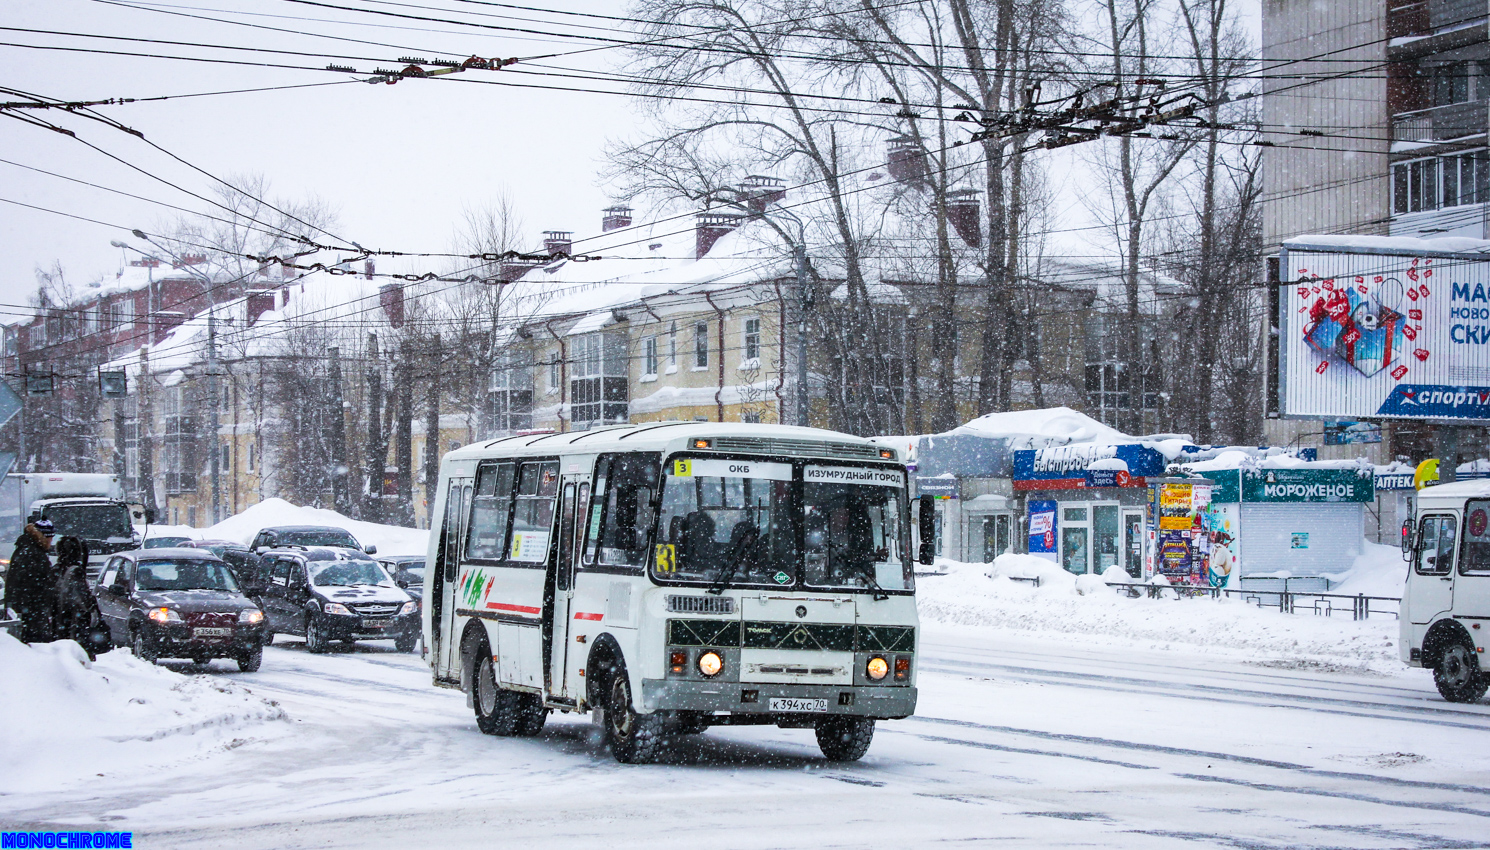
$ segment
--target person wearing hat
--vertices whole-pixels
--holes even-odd
[[[55,540],[57,582],[56,589],[55,640],[71,639],[80,644],[91,659],[99,652],[109,650],[107,630],[88,582],[88,551],[86,543],[77,536],[63,536]]]
[[[47,519],[38,519],[26,526],[16,543],[6,576],[4,605],[14,611],[21,621],[21,640],[28,643],[47,642],[55,639],[55,611],[57,602],[56,575],[49,554],[52,550],[53,524]]]

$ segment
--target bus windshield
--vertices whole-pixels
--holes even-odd
[[[805,584],[815,587],[876,588],[901,591],[910,587],[909,555],[904,530],[904,474],[900,471],[875,468],[808,465],[804,471],[803,498]]]
[[[908,590],[912,586],[906,525],[905,478],[902,470],[871,467],[808,465],[803,468],[801,505],[793,497],[793,466],[789,463],[694,458],[672,460],[665,472],[653,569],[657,578],[725,585],[796,586],[800,566],[804,583],[813,588],[863,590]],[[797,556],[793,512],[801,517],[805,552]]]
[[[57,537],[74,536],[91,540],[106,540],[110,538],[129,538],[133,531],[127,506],[120,504],[83,504],[79,505],[55,505],[47,507],[45,517],[53,522]]]
[[[781,586],[796,583],[790,511],[792,468],[788,463],[702,459],[676,459],[668,465],[664,482],[654,564],[658,578],[688,581]]]

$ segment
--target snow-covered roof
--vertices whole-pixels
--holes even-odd
[[[1333,234],[1299,235],[1283,241],[1283,247],[1289,250],[1305,250],[1312,249],[1413,254],[1438,253],[1490,253],[1490,240],[1477,239],[1465,237],[1442,237],[1426,238],[1395,236],[1373,236]]]
[[[968,434],[990,438],[1008,440],[1014,448],[1037,448],[1078,443],[1123,444],[1137,442],[1138,438],[1132,437],[1068,407],[1051,408],[993,413],[978,417],[948,433],[955,434]]]

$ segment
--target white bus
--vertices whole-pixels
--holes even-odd
[[[1404,524],[1402,537],[1403,555],[1410,563],[1401,604],[1399,649],[1404,663],[1433,669],[1436,687],[1448,702],[1474,702],[1483,697],[1490,685],[1490,672],[1483,667],[1490,626],[1490,480],[1471,480],[1423,488],[1418,492],[1414,517]]]
[[[670,735],[701,732],[710,726],[770,724],[814,730],[826,758],[856,760],[868,749],[876,720],[905,718],[914,712],[918,639],[906,469],[893,449],[832,431],[771,425],[668,422],[499,439],[454,450],[443,459],[425,592],[424,631],[436,685],[463,689],[483,733],[535,736],[550,711],[593,712],[614,755],[624,763],[648,763]]]

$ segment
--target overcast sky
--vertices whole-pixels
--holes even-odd
[[[349,84],[101,107],[102,112],[191,163],[221,178],[260,172],[270,180],[275,198],[323,197],[339,214],[337,234],[371,248],[411,251],[448,251],[461,210],[506,189],[516,201],[535,246],[541,229],[593,230],[609,198],[594,178],[606,136],[620,135],[635,126],[635,109],[627,97],[472,83],[460,79],[619,90],[619,85],[475,70],[438,80],[404,80],[395,85]],[[88,0],[7,0],[4,27],[260,47],[371,58],[394,68],[399,57],[528,57],[598,44],[339,12],[310,5],[232,0],[169,0],[151,8],[397,45],[382,47],[237,26]],[[35,268],[60,260],[72,280],[83,282],[118,270],[123,252],[108,245],[136,227],[148,232],[178,212],[0,162],[0,197],[119,225],[123,230],[0,203],[0,321],[13,321],[13,308],[35,292]],[[352,75],[0,46],[0,86],[72,100],[171,95],[352,79]],[[0,120],[0,159],[196,210],[211,207],[63,135],[13,120]],[[209,194],[213,181],[121,132],[80,118],[47,114],[86,141],[145,171],[200,194]],[[324,67],[330,60],[366,72],[380,63],[6,32],[0,41]],[[616,49],[545,61],[601,69],[622,58]],[[482,20],[492,25],[557,30],[554,25],[494,16],[538,16],[494,8]],[[566,0],[562,9],[615,14],[616,3]],[[384,3],[383,9],[440,17],[441,13]],[[565,29],[602,37],[614,31]]]
[[[338,214],[337,236],[370,248],[413,252],[449,250],[463,209],[481,206],[503,190],[513,198],[535,249],[545,228],[593,232],[611,198],[597,181],[605,140],[637,133],[641,106],[616,83],[551,76],[561,68],[600,73],[624,67],[625,53],[596,39],[623,35],[611,21],[447,0],[5,0],[4,27],[315,53],[295,56],[1,30],[0,42],[74,48],[79,52],[0,45],[0,86],[66,99],[138,98],[332,82],[337,85],[176,99],[102,107],[98,110],[194,165],[228,181],[258,173],[270,180],[273,200],[324,199]],[[112,274],[133,255],[109,246],[133,229],[159,230],[179,211],[22,168],[27,166],[196,211],[211,211],[207,204],[142,172],[200,194],[211,194],[214,181],[127,134],[92,121],[50,111],[36,114],[78,132],[80,141],[8,117],[0,122],[0,322],[9,322],[36,291],[35,268],[60,262],[75,285]],[[409,55],[428,58],[565,56],[523,62],[505,71],[471,71],[434,80],[404,80],[395,85],[368,85],[349,74],[102,54],[93,49],[323,68],[330,61],[366,72]],[[1050,254],[1091,255],[1108,251],[1103,233],[1079,229],[1093,224],[1081,199],[1095,188],[1070,149],[1046,154],[1053,187]],[[624,14],[621,2],[567,0],[544,8],[604,15]],[[391,17],[419,15],[571,35],[565,38]],[[19,202],[107,222],[109,227],[4,203]],[[382,17],[324,8],[327,3],[385,11]],[[1245,3],[1247,29],[1256,34],[1256,4]]]

